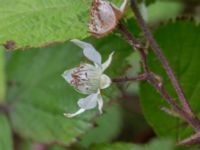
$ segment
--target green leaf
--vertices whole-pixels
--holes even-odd
[[[58,146],[59,145],[55,145],[50,147],[49,146],[48,150],[70,150],[70,149]]]
[[[114,144],[109,144],[97,145],[92,147],[92,150],[134,150],[133,147],[134,149],[134,145],[133,144],[125,143],[116,143]]]
[[[1,131],[0,138],[0,149],[3,150],[12,150],[13,148],[12,137],[11,128],[10,130],[10,125],[7,119],[4,115],[0,114],[0,127]]]
[[[156,1],[156,2],[148,7],[148,23],[152,24],[153,23],[157,23],[158,21],[160,22],[166,21],[164,22],[171,20],[169,19],[175,20],[178,15],[183,11],[184,7],[183,3],[175,1]],[[170,12],[169,10],[170,7]]]
[[[172,1],[180,2],[187,2],[197,4],[199,3],[199,0],[175,0]],[[149,4],[154,3],[152,2],[165,1],[171,1],[173,0],[145,0],[146,3]]]
[[[157,0],[138,0],[139,3],[145,2],[146,5],[149,5],[155,2]]]
[[[160,150],[162,147],[162,150],[175,150],[175,148],[174,143],[170,140],[166,139],[156,140],[158,139],[154,140],[153,140],[149,143],[143,146],[142,145],[138,145],[129,143],[118,143],[106,145],[97,145],[93,147],[92,146],[92,150]]]
[[[5,67],[4,64],[5,66],[4,57],[5,53],[4,52],[1,48],[0,50],[0,103],[1,103],[5,101],[5,89],[6,91],[5,84]]]
[[[53,0],[47,0],[43,1],[39,0],[5,0],[0,0],[0,23],[0,43],[4,43],[5,46],[10,42],[14,43],[12,47],[7,49],[15,49],[29,47],[39,47],[55,42],[62,42],[72,38],[83,38],[87,36],[87,25],[89,14],[89,8],[91,4],[91,0],[61,0],[57,1]]]
[[[75,138],[81,134],[90,127],[90,125],[87,117],[70,119],[64,117],[63,114],[65,111],[70,112],[76,110],[76,102],[81,96],[69,86],[61,76],[64,71],[65,70],[75,66],[79,63],[81,50],[69,43],[44,49],[35,49],[24,51],[17,51],[13,53],[9,61],[7,69],[8,69],[8,80],[12,83],[8,90],[7,99],[10,101],[12,109],[11,114],[11,118],[14,129],[21,135],[43,143],[56,142],[67,144],[75,140]]]
[[[161,27],[155,32],[155,36],[158,42],[167,58],[177,77],[181,84],[186,96],[194,111],[198,116],[200,113],[199,95],[200,91],[199,84],[200,78],[199,74],[200,74],[199,68],[200,62],[199,60],[200,56],[200,44],[200,28],[192,22],[179,22],[175,23],[170,23]],[[150,85],[146,83],[141,84],[141,100],[144,113],[145,116],[150,125],[152,126],[158,135],[163,136],[172,136],[175,138],[189,136],[192,132],[191,128],[178,119],[168,115],[160,110],[160,107],[164,106],[168,107],[169,106],[161,97]],[[173,90],[169,80],[160,64],[151,51],[150,52],[148,58],[151,69],[157,74],[164,78],[164,85],[169,91],[172,96],[176,98],[175,92]]]
[[[32,150],[33,148],[32,149],[33,145],[33,144],[29,141],[27,139],[23,139],[25,140],[22,140],[18,143],[17,148],[21,150]]]
[[[97,127],[93,128],[92,130],[88,131],[88,133],[82,136],[80,140],[80,145],[83,147],[87,147],[91,145],[92,144],[108,143],[118,135],[120,130],[122,126],[122,111],[119,105],[113,105],[110,109],[106,110],[105,114],[104,114],[97,119],[96,122]],[[109,123],[113,122],[112,127],[113,128],[110,128],[111,124]]]
[[[90,121],[98,111],[96,108],[94,111],[87,111],[79,116],[70,119],[63,116],[63,112],[73,112],[78,109],[77,102],[79,98],[85,97],[85,95],[78,94],[60,75],[66,70],[74,67],[80,64],[80,59],[84,60],[82,56],[82,49],[69,42],[64,44],[41,49],[35,49],[24,51],[16,51],[12,53],[7,66],[7,72],[10,85],[8,89],[7,98],[11,106],[11,117],[13,128],[22,136],[41,143],[47,143],[56,142],[64,145],[68,145],[73,142],[92,126]],[[108,70],[108,75],[113,75],[123,71],[125,66],[125,60],[123,63],[119,63],[132,52],[127,44],[116,37],[111,38],[107,37],[105,42],[104,39],[96,41],[99,46],[95,47],[103,54],[103,60],[107,59],[108,55],[111,51],[111,48],[115,49],[114,59],[112,64],[118,65],[117,67],[113,65]],[[106,92],[107,91],[113,91],[114,86],[111,88],[104,90],[107,97],[105,100],[111,99],[118,95],[113,92]],[[123,53],[118,53],[123,49],[127,50]],[[119,43],[112,47],[113,43],[114,42]],[[100,44],[103,41],[105,43]],[[106,48],[106,51],[102,50]]]

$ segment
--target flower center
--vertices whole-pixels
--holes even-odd
[[[99,88],[99,83],[101,75],[101,71],[95,67],[91,65],[87,64],[81,64],[81,65],[77,67],[77,69],[73,71],[71,75],[72,77],[71,83],[76,89],[82,93],[86,94],[90,94],[96,92]]]

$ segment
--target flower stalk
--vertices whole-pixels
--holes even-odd
[[[134,82],[139,81],[146,80],[147,78],[146,74],[141,74],[139,75],[138,75],[134,77],[127,77],[127,76],[119,78],[112,79],[112,82],[118,83],[123,82],[132,81],[136,81]]]

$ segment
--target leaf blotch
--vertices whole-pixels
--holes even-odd
[[[5,44],[3,44],[3,45],[6,50],[13,50],[15,48],[16,44],[14,41],[10,40],[8,42],[7,40]]]

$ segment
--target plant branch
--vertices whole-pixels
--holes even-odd
[[[125,26],[120,22],[118,26],[118,27],[121,32],[121,33],[132,47],[134,48],[132,49],[135,49],[139,51],[142,62],[143,68],[145,73],[148,72],[149,69],[148,68],[146,56],[145,52],[145,48],[142,47],[140,43],[141,42],[138,42],[136,38],[135,38],[133,34],[131,34]]]
[[[187,145],[187,146],[196,144],[200,143],[200,133],[197,133],[188,138],[184,140],[179,142],[178,145]]]
[[[116,78],[112,79],[112,82],[118,83],[121,82],[133,81],[137,81],[146,80],[146,74],[142,74],[134,77],[126,77]]]
[[[164,87],[163,85],[158,79],[154,73],[150,72],[149,68],[148,67],[145,50],[141,45],[141,43],[137,41],[137,40],[128,30],[122,23],[121,24],[120,22],[118,27],[121,32],[121,33],[131,46],[139,52],[140,54],[144,70],[144,73],[146,77],[146,79],[160,94],[170,105],[180,116],[180,117],[193,127],[196,131],[200,131],[200,121],[194,116],[190,115],[187,111],[183,110],[177,105],[176,101],[172,98]]]
[[[142,16],[139,10],[136,0],[131,0],[131,7],[136,17],[138,23],[140,27],[143,31],[146,39],[149,43],[153,51],[158,58],[162,64],[168,75],[174,88],[175,88],[176,92],[183,107],[191,116],[195,116],[191,109],[187,100],[186,99],[182,89],[177,79],[166,58],[162,52],[161,49],[157,43],[154,39],[152,34],[151,33]]]
[[[153,77],[155,76],[150,75],[148,78],[149,83],[157,90],[160,94],[171,106],[180,116],[180,117],[193,127],[197,132],[200,131],[200,122],[197,118],[190,115],[184,110],[183,110],[178,106],[176,102],[169,94],[162,84],[159,84],[155,78]]]
[[[173,110],[175,109],[170,109],[166,107],[161,107],[160,109],[164,112],[170,115],[171,116],[178,118],[180,118],[180,117],[178,113]]]

